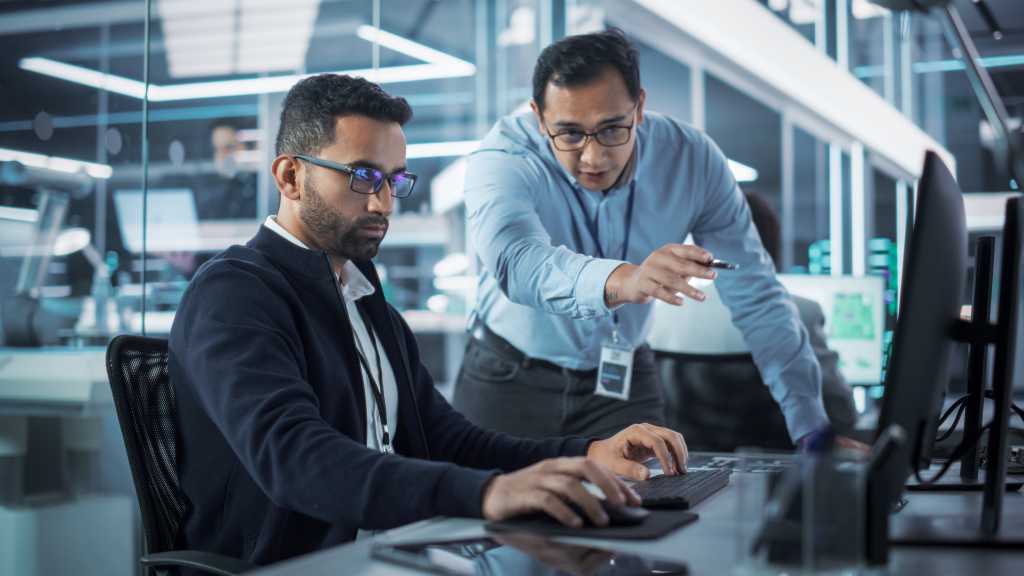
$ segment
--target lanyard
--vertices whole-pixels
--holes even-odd
[[[599,222],[600,210],[592,221],[588,216],[583,200],[577,187],[571,186],[575,198],[585,221],[587,230],[596,247],[597,257],[606,258],[600,242],[599,231]],[[625,219],[625,225],[624,240],[621,257],[619,259],[625,261],[627,256],[630,240],[636,182],[634,179],[630,185],[627,202],[627,209]],[[571,219],[576,243],[582,248],[582,237],[575,219]]]
[[[386,405],[383,389],[383,377],[381,357],[374,332],[366,314],[356,305],[372,344],[375,354],[377,373],[377,378],[375,379],[363,351],[357,334],[350,321],[356,346],[356,353],[362,368],[370,382],[370,386],[383,431],[382,444],[383,449],[387,454],[392,452],[387,416]]]
[[[586,223],[586,227],[596,247],[597,257],[605,258],[604,252],[600,242],[599,233],[599,223],[600,211],[598,210],[593,220],[587,217],[587,212],[577,186],[570,185],[574,195]],[[636,179],[630,183],[630,188],[628,194],[623,246],[620,260],[626,261],[630,240],[632,221],[632,217],[635,195]],[[582,238],[575,219],[570,218],[572,223],[574,236],[578,246],[582,247]],[[612,316],[614,328],[613,338],[618,341],[618,315],[615,311]]]

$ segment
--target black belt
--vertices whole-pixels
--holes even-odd
[[[570,375],[580,379],[596,378],[597,369],[581,370],[565,368],[549,361],[529,357],[506,340],[492,331],[484,324],[478,321],[471,332],[472,337],[507,359],[516,363],[527,369],[535,367]]]

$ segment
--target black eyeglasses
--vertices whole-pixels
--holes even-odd
[[[392,197],[405,198],[411,196],[417,178],[415,174],[405,171],[401,171],[390,174],[386,174],[376,169],[363,166],[352,166],[305,155],[294,155],[294,157],[318,166],[341,172],[350,176],[350,189],[354,192],[366,195],[373,195],[379,193],[386,179],[389,183]]]
[[[616,147],[626,144],[629,140],[631,131],[635,125],[635,116],[634,121],[629,125],[616,125],[603,127],[593,132],[587,132],[575,129],[570,129],[554,134],[547,132],[555,148],[561,151],[579,151],[586,147],[588,140],[592,138],[605,147]]]

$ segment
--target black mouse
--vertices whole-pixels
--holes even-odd
[[[650,514],[650,511],[642,507],[626,506],[617,506],[609,503],[605,500],[599,498],[599,502],[607,515],[609,519],[608,526],[630,526],[642,524]],[[584,522],[585,526],[595,526],[590,520],[589,516],[580,507],[571,501],[566,503]]]

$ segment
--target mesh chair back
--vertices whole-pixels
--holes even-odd
[[[179,485],[176,466],[177,450],[177,420],[175,396],[168,374],[168,345],[166,340],[136,336],[123,335],[115,338],[108,347],[106,361],[108,375],[140,507],[145,536],[146,554],[176,549],[179,533],[188,502]]]

